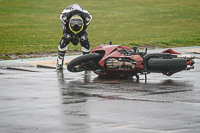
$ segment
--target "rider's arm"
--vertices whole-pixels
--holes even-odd
[[[60,21],[61,19],[62,23],[66,24],[69,20],[71,16],[71,12],[70,9],[65,8],[62,12],[60,16]]]
[[[87,11],[85,10],[84,9],[81,17],[84,19],[85,24],[88,26],[90,23],[92,19],[92,15]]]

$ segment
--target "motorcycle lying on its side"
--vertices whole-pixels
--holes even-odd
[[[170,76],[174,74],[183,70],[187,70],[194,69],[194,63],[196,63],[192,60],[196,57],[189,55],[183,55],[180,53],[176,52],[171,49],[168,49],[159,53],[153,53],[147,54],[147,49],[146,47],[145,52],[141,52],[135,47],[132,49],[128,47],[119,45],[102,44],[95,48],[94,48],[90,54],[83,55],[76,58],[70,61],[67,65],[67,67],[68,71],[73,72],[77,72],[91,70],[96,74],[100,76],[115,78],[124,77],[131,77],[136,76],[137,79],[139,79],[139,74],[156,73],[162,73],[165,75]]]

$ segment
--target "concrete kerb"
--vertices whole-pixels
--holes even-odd
[[[200,46],[194,46],[192,47],[181,47],[171,48],[172,49],[181,53],[185,53],[184,54],[186,53],[191,54],[200,54]],[[170,48],[166,48],[164,49],[157,49],[147,50],[150,52],[160,52],[164,50],[168,49]]]
[[[40,66],[48,66],[54,68],[56,67],[57,57],[44,57],[42,58],[34,58],[22,59],[12,60],[8,60],[0,61],[0,67],[13,66],[13,67],[17,66],[15,67],[26,66],[30,66],[34,67],[35,65],[35,67]],[[71,56],[65,56],[65,59],[63,65],[64,63],[64,68],[65,66],[65,65],[73,59],[81,55],[73,55]]]
[[[189,53],[193,53],[200,54],[200,48],[196,48],[192,49],[185,49],[181,50],[181,51]]]

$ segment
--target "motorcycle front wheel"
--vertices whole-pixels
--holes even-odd
[[[101,55],[100,55],[96,53],[92,53],[84,55],[83,55],[76,58],[70,61],[67,65],[67,70],[71,72],[79,72],[89,70],[94,70],[98,69],[98,61],[102,58]]]

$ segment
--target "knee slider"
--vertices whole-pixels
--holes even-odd
[[[60,43],[60,47],[61,49],[66,47],[69,43],[71,39],[71,35],[68,34],[66,37],[62,37]]]
[[[80,39],[81,42],[87,42],[88,40],[88,39],[87,35],[82,35]]]
[[[66,38],[70,41],[72,38],[70,34],[67,34]]]

